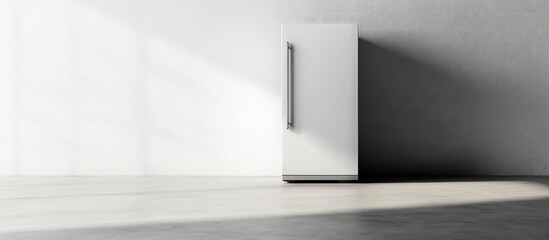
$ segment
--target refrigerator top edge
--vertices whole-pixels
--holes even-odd
[[[360,25],[356,23],[306,23],[304,24],[281,24],[281,31],[283,32],[285,26],[330,26],[328,25],[337,26],[356,26],[357,34],[357,38],[360,38],[360,34],[359,36],[360,30]]]
[[[358,26],[360,24],[354,23],[313,23],[297,24],[292,23],[288,24],[281,24],[282,26],[287,25],[354,25]]]

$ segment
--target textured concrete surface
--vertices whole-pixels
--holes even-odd
[[[455,179],[408,182],[346,184],[282,184],[279,178],[235,177],[154,177],[147,178],[115,177],[103,177],[81,178],[0,178],[0,240],[38,239],[45,240],[78,239],[86,240],[99,239],[289,239],[542,239],[549,237],[549,180],[544,178],[470,179]]]

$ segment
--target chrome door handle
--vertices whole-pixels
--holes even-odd
[[[287,100],[286,118],[287,122],[287,128],[285,129],[290,129],[291,126],[292,128],[292,118],[291,113],[292,115],[292,108],[291,110],[292,105],[291,101],[292,101],[292,80],[292,70],[294,69],[291,69],[292,63],[291,64],[292,56],[292,50],[293,50],[291,45],[288,41],[287,44],[287,85],[286,90],[287,90],[286,94]]]

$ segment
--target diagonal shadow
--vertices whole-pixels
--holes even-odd
[[[545,131],[542,123],[547,111],[538,103],[542,99],[528,82],[520,80],[526,78],[519,74],[517,69],[491,67],[494,63],[489,61],[485,66],[472,69],[461,63],[467,61],[486,62],[482,59],[461,60],[457,57],[451,58],[451,53],[433,52],[428,49],[418,49],[413,46],[407,46],[404,52],[417,53],[410,54],[361,39],[359,43],[359,169],[361,180],[381,178],[481,176],[541,175],[546,168],[545,137],[538,134]],[[537,81],[535,74],[527,80]],[[525,83],[521,85],[511,84],[515,82]]]
[[[89,228],[64,230],[25,232],[0,234],[0,239],[6,240],[19,239],[39,239],[43,240],[74,239],[86,240],[97,239],[114,239],[118,240],[133,239],[145,240],[150,239],[411,239],[545,239],[549,234],[549,198],[542,198],[533,200],[513,201],[447,206],[440,206],[389,210],[361,211],[331,214],[273,217],[218,221],[157,223],[126,226]]]
[[[478,111],[476,103],[480,101],[482,92],[463,81],[454,78],[446,72],[431,65],[361,39],[359,43],[359,154],[361,179],[387,177],[478,175],[480,171],[478,164],[482,159],[482,155],[470,139],[480,126],[473,121]]]

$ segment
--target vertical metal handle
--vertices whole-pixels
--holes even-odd
[[[292,92],[291,86],[292,88],[291,82],[292,72],[291,65],[292,67],[291,60],[292,48],[291,43],[287,42],[287,77],[286,81],[287,80],[286,90],[287,90],[286,95],[287,101],[286,112],[287,128],[285,129],[289,129],[292,125],[292,117],[291,115],[292,111],[291,106],[292,106],[291,102],[292,98],[291,94]]]

